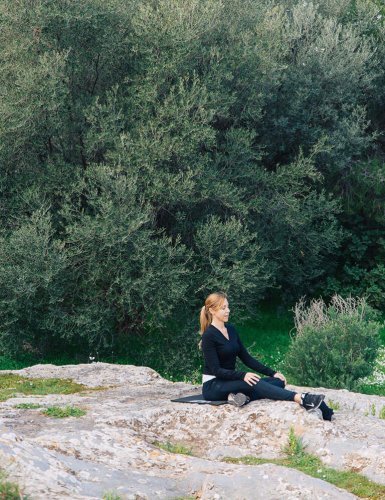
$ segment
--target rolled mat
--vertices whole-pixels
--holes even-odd
[[[228,402],[227,400],[219,401],[214,401],[206,400],[204,399],[202,394],[198,394],[196,395],[188,396],[176,399],[172,399],[171,401],[173,402],[186,403],[207,404],[218,406],[218,405],[227,404]]]

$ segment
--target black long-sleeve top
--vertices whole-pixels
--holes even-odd
[[[242,343],[234,326],[230,324],[226,324],[229,340],[221,333],[221,331],[211,324],[204,332],[202,336],[202,349],[204,356],[204,363],[203,374],[212,375],[220,379],[231,380],[242,380],[247,372],[237,371],[235,369],[236,357],[238,356],[244,364],[253,370],[268,376],[273,376],[276,372],[270,368],[265,366],[250,355]]]

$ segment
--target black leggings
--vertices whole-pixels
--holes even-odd
[[[295,392],[284,389],[285,383],[280,379],[273,377],[262,378],[255,385],[251,386],[242,380],[226,380],[215,378],[203,383],[202,390],[203,397],[207,400],[215,401],[226,400],[230,392],[231,393],[236,393],[240,392],[250,397],[251,402],[252,401],[265,398],[275,400],[294,401]]]

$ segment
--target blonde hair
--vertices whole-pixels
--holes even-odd
[[[227,299],[227,295],[223,292],[216,292],[209,294],[205,301],[205,305],[201,308],[200,317],[200,334],[202,335],[206,329],[212,322],[212,315],[209,310],[211,308],[217,311],[221,307],[225,299]]]

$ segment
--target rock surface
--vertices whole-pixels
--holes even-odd
[[[95,363],[94,364],[61,366],[39,365],[13,372],[24,376],[70,378],[89,387],[105,386],[104,390],[67,395],[27,396],[10,399],[0,404],[0,463],[7,471],[11,480],[17,482],[32,499],[100,499],[110,491],[125,499],[167,499],[186,497],[208,500],[221,499],[247,500],[254,499],[351,499],[356,497],[321,480],[315,479],[294,470],[270,464],[254,466],[234,465],[220,461],[222,457],[250,455],[263,458],[280,457],[291,426],[307,445],[308,451],[317,455],[325,464],[342,469],[353,469],[380,483],[385,484],[385,421],[371,414],[374,408],[377,415],[385,403],[385,398],[352,393],[347,391],[322,389],[327,399],[339,404],[340,408],[333,422],[324,422],[314,414],[308,414],[295,403],[264,400],[253,402],[239,409],[229,405],[217,406],[172,403],[170,399],[200,392],[200,387],[182,383],[173,383],[163,379],[151,368]],[[22,402],[38,403],[44,406],[72,404],[85,409],[87,414],[80,418],[53,419],[45,416],[38,410],[15,409],[15,405]],[[192,449],[194,456],[169,453],[157,447],[154,442],[184,444]]]

